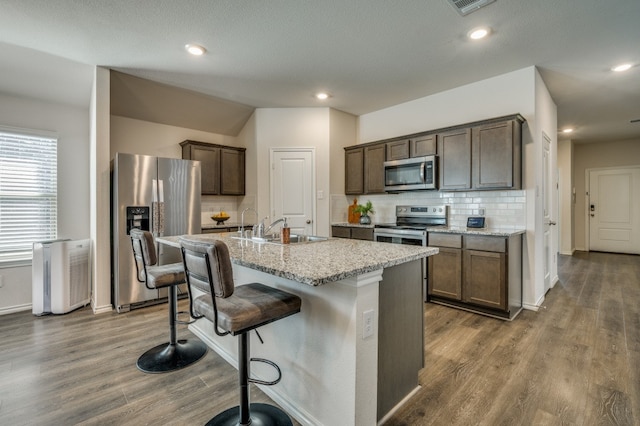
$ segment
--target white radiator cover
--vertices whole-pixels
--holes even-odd
[[[34,315],[52,314],[63,314],[88,304],[90,300],[90,252],[90,239],[72,241],[68,240],[59,240],[35,243],[33,247],[32,276],[32,311]]]

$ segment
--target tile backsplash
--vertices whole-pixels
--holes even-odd
[[[395,194],[387,194],[365,195],[359,197],[336,194],[331,195],[331,223],[347,222],[348,206],[353,203],[353,198],[358,198],[358,204],[364,204],[368,199],[372,202],[375,213],[372,217],[374,223],[387,223],[395,221],[395,205],[439,205],[443,204],[449,206],[449,225],[465,227],[469,216],[481,216],[480,209],[484,209],[484,214],[488,227],[499,229],[511,230],[526,227],[526,198],[524,190],[501,190],[499,191],[443,192],[436,191],[410,192]]]

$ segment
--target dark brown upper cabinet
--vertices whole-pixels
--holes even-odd
[[[384,163],[386,156],[386,143],[378,143],[371,145],[345,148],[345,194],[352,195],[384,193]]]
[[[180,143],[182,150],[182,158],[187,159],[201,161],[201,193],[205,195],[245,195],[245,148],[239,148],[213,144],[190,140],[186,140]]]
[[[439,159],[439,190],[462,190],[471,188],[471,128],[463,128],[439,134],[438,137],[437,147]]]
[[[473,189],[521,189],[521,121],[517,119],[472,127],[472,183]]]

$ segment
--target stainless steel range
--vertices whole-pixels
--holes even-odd
[[[448,222],[448,206],[444,205],[433,205],[429,206],[396,206],[396,222],[389,224],[376,224],[374,231],[374,241],[427,246],[426,236],[427,232],[426,229],[430,227],[447,226]]]
[[[427,228],[448,226],[448,206],[444,205],[430,205],[428,206],[396,206],[396,222],[389,224],[376,224],[374,230],[374,240],[378,242],[384,242],[411,245],[427,246]],[[427,289],[427,258],[423,259],[423,272],[424,296],[426,299]]]

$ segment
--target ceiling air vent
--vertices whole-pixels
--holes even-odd
[[[453,6],[455,10],[459,12],[463,16],[467,15],[495,1],[496,0],[447,0],[447,2]]]

